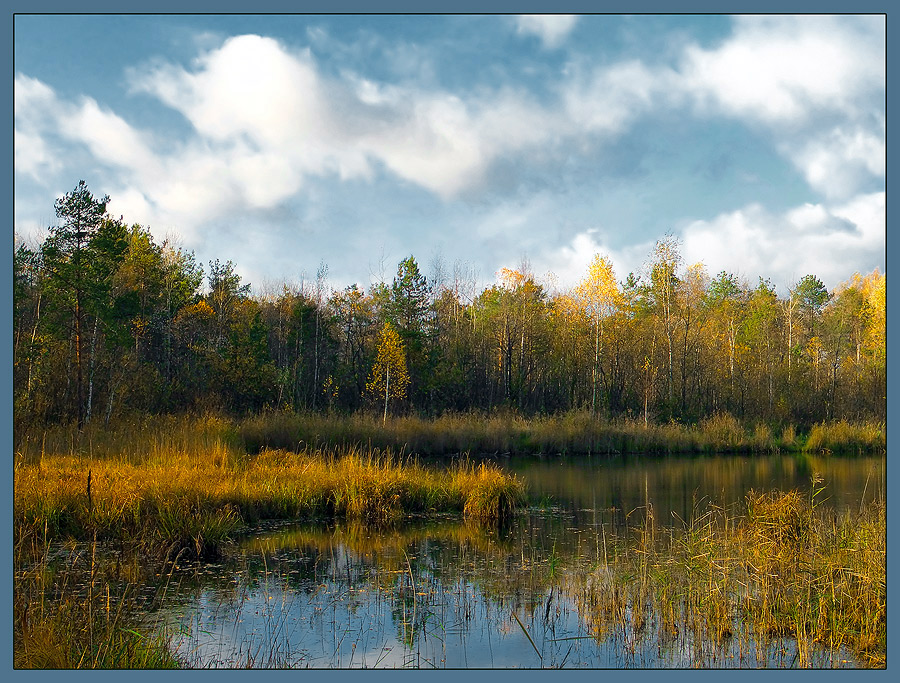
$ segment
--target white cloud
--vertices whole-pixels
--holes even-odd
[[[183,115],[195,131],[186,140],[161,142],[92,98],[66,102],[40,81],[18,74],[15,83],[15,170],[40,180],[72,152],[61,145],[74,141],[105,167],[115,168],[114,211],[160,230],[176,228],[190,246],[202,237],[201,231],[223,217],[277,207],[310,185],[309,178],[370,179],[385,172],[446,199],[490,183],[489,171],[496,161],[531,162],[582,142],[609,139],[629,129],[639,117],[690,110],[740,120],[769,135],[775,148],[797,168],[826,202],[775,214],[755,205],[690,225],[684,232],[686,262],[703,259],[712,273],[724,269],[783,280],[807,273],[844,278],[847,259],[883,259],[884,195],[860,195],[861,188],[884,177],[884,22],[880,17],[739,17],[733,34],[714,47],[687,46],[680,61],[667,66],[632,60],[585,68],[572,61],[548,91],[557,93],[556,101],[540,102],[524,86],[451,92],[434,86],[432,77],[385,82],[341,70],[337,76],[324,73],[309,50],[291,50],[274,39],[246,34],[204,47],[200,57],[188,67],[158,63],[130,73],[132,91],[151,95]],[[560,226],[560,200],[552,202],[486,212],[480,239],[491,257],[507,258],[511,249],[531,254],[536,272],[553,269],[565,283],[578,281],[594,251],[611,255],[620,278],[645,262],[653,241],[615,251],[606,248],[598,233],[570,227],[548,237],[547,225]],[[547,46],[558,46],[574,25],[574,17],[517,18],[520,33],[538,34]]]
[[[102,110],[93,99],[85,98],[80,107],[66,106],[58,113],[58,123],[62,134],[71,139],[84,144],[88,147],[96,159],[112,165],[132,169],[140,169],[142,174],[152,176],[158,174],[157,160],[145,142],[142,135],[136,131],[123,119],[112,112]]]
[[[710,50],[694,45],[686,48],[680,68],[681,79],[675,84],[703,113],[728,115],[767,127],[779,152],[799,169],[810,186],[830,200],[846,199],[859,192],[867,182],[884,178],[884,152],[885,26],[883,17],[807,16],[753,16],[736,18],[734,35]]]
[[[816,112],[826,111],[857,112],[868,104],[872,92],[883,91],[885,79],[884,22],[867,18],[823,16],[805,16],[753,17],[738,17],[734,35],[716,48],[704,49],[695,45],[687,47],[680,70],[684,77],[683,86],[693,93],[699,104],[739,116],[750,116],[769,123],[802,121]]]
[[[37,179],[44,173],[52,172],[60,167],[60,162],[52,147],[44,134],[48,121],[58,106],[55,93],[45,84],[35,79],[17,73],[14,83],[14,115],[15,119],[14,142],[14,160],[16,172],[28,174]]]
[[[846,204],[834,206],[808,204],[780,213],[771,213],[759,205],[751,205],[706,221],[694,221],[683,230],[683,254],[687,263],[703,261],[711,274],[724,270],[746,278],[752,286],[758,276],[771,278],[781,291],[807,273],[816,274],[830,289],[849,277],[848,263],[869,263],[875,265],[884,263],[884,192],[858,196]]]
[[[545,14],[541,15],[520,15],[515,18],[517,33],[521,35],[534,35],[540,38],[545,48],[552,49],[560,46],[566,37],[574,27],[578,19],[576,15]]]
[[[506,93],[468,102],[452,94],[379,83],[344,73],[342,81],[323,78],[309,53],[290,53],[276,41],[258,36],[239,36],[198,60],[193,71],[167,65],[136,75],[133,89],[153,94],[185,116],[204,140],[226,148],[236,157],[228,172],[257,204],[270,206],[300,189],[304,176],[337,173],[341,179],[372,177],[372,161],[379,162],[400,177],[447,198],[477,182],[496,154],[539,142],[548,135],[540,109],[516,94]]]
[[[860,125],[848,127],[839,126],[815,136],[801,144],[785,142],[781,145],[782,150],[800,169],[810,186],[832,199],[842,199],[854,194],[857,188],[871,179],[882,179],[885,175],[885,136],[884,121],[882,117],[880,130],[869,130]]]
[[[596,253],[609,259],[612,264],[616,279],[620,282],[624,281],[630,272],[641,276],[656,240],[643,240],[616,248],[611,247],[603,237],[603,231],[598,228],[592,228],[578,233],[568,243],[535,258],[535,270],[541,272],[551,272],[556,276],[560,289],[572,288],[587,275],[589,265]]]
[[[54,172],[60,168],[61,163],[52,152],[49,146],[40,134],[25,130],[15,129],[14,134],[14,163],[16,172],[28,174],[36,179],[40,179],[42,173],[47,171]]]
[[[677,85],[674,74],[666,69],[651,69],[636,60],[596,69],[588,75],[575,75],[561,88],[566,113],[577,132],[598,131],[605,133],[619,133],[628,127],[637,116],[646,112],[663,97],[670,97],[672,84]]]

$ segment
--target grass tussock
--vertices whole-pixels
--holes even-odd
[[[869,422],[861,424],[851,424],[845,420],[831,423],[814,425],[803,448],[805,452],[848,453],[863,453],[886,449],[886,426],[882,423]]]

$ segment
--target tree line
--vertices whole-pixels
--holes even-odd
[[[331,290],[324,264],[313,282],[283,286],[279,292],[253,295],[230,261],[199,265],[193,254],[166,240],[159,244],[145,227],[108,216],[108,197],[95,197],[83,181],[55,203],[58,223],[38,246],[18,242],[14,251],[14,415],[17,434],[49,423],[86,423],[129,414],[219,410],[241,415],[268,409],[303,411],[377,410],[387,414],[511,410],[526,414],[584,410],[603,417],[692,422],[721,411],[745,420],[806,425],[830,419],[886,419],[885,274],[855,274],[830,293],[816,275],[804,275],[781,297],[766,278],[750,284],[725,271],[711,277],[701,264],[684,264],[675,237],[658,240],[642,271],[618,280],[608,259],[596,254],[581,282],[566,292],[552,290],[525,267],[500,270],[495,284],[480,290],[462,267],[440,268],[429,282],[412,255],[400,262],[392,281]]]

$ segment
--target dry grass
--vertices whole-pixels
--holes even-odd
[[[188,456],[157,457],[141,465],[115,459],[93,460],[73,455],[46,455],[34,464],[18,458],[15,469],[14,515],[16,543],[40,536],[86,538],[95,531],[101,539],[122,540],[168,551],[185,549],[198,557],[212,553],[242,524],[266,518],[340,517],[378,524],[391,522],[408,513],[458,512],[479,523],[498,524],[525,501],[524,483],[492,466],[463,463],[445,470],[429,469],[410,459],[402,460],[385,453],[352,450],[341,454],[316,450],[299,453],[267,451],[232,466],[220,464],[214,452],[207,463]]]
[[[886,449],[886,426],[882,423],[868,422],[861,424],[851,424],[844,420],[826,424],[817,424],[813,426],[803,449],[808,452],[842,452],[863,453]]]

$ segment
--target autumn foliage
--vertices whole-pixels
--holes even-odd
[[[105,216],[106,197],[96,200],[82,183],[58,205],[60,224],[42,244],[18,243],[14,254],[13,365],[16,439],[39,433],[46,424],[106,422],[119,417],[214,410],[241,416],[272,410],[302,412],[374,410],[386,414],[431,416],[466,412],[532,415],[587,411],[598,418],[635,420],[644,424],[695,423],[726,413],[746,424],[765,423],[777,431],[792,424],[803,430],[826,421],[886,420],[886,281],[883,273],[853,274],[831,291],[812,273],[779,291],[761,273],[754,283],[725,272],[711,275],[702,264],[684,264],[678,241],[669,235],[658,242],[639,271],[617,276],[608,257],[594,253],[581,280],[571,289],[560,288],[552,277],[538,278],[527,265],[499,270],[495,282],[483,286],[464,264],[437,264],[426,278],[412,254],[400,261],[393,281],[332,289],[323,263],[314,280],[253,293],[231,261],[198,265],[192,253],[167,240],[158,244],[148,229]]]

